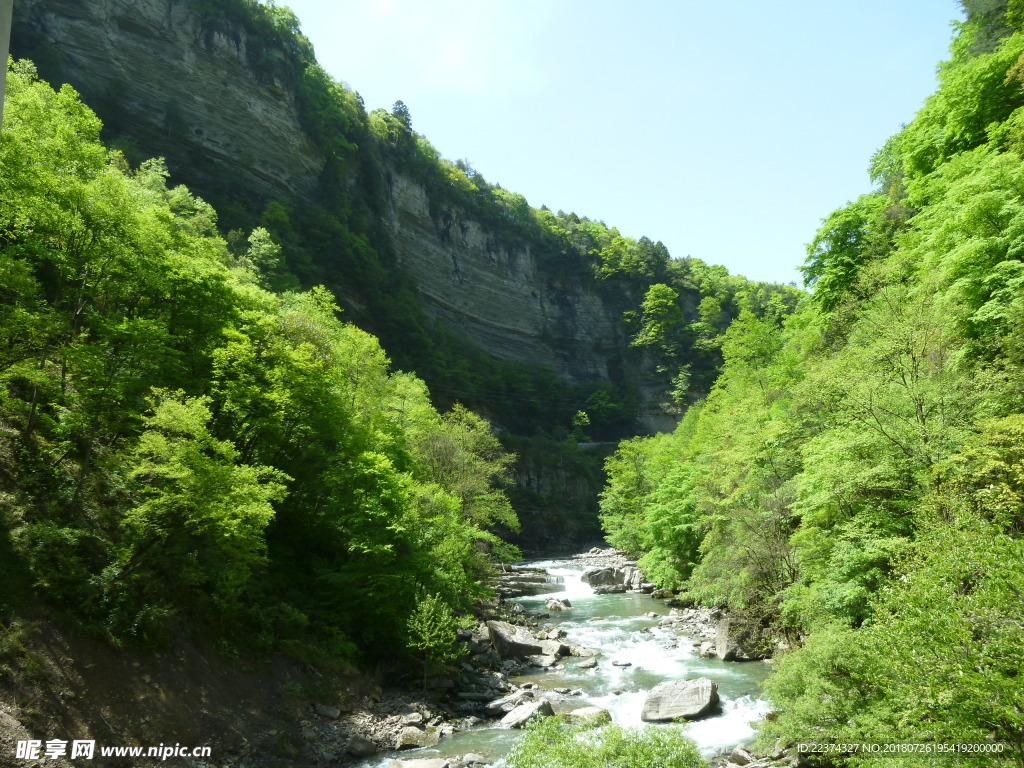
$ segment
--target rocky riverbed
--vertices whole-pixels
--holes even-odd
[[[507,568],[495,589],[506,597],[482,606],[479,624],[459,636],[466,652],[457,667],[434,679],[426,694],[384,692],[348,712],[331,703],[316,706],[304,724],[308,742],[319,746],[311,753],[316,765],[338,765],[363,760],[362,764],[395,768],[449,768],[492,764],[510,744],[515,730],[536,717],[589,715],[611,719],[615,707],[587,706],[599,694],[574,685],[589,674],[620,675],[622,684],[604,697],[612,703],[655,693],[643,666],[608,655],[573,636],[588,636],[612,620],[591,616],[582,624],[570,617],[582,617],[566,587],[581,589],[567,584],[541,566]],[[638,617],[646,626],[624,632],[624,639],[654,637],[669,654],[690,646],[711,664],[750,656],[736,653],[736,643],[729,640],[729,617],[722,609],[695,607],[645,581],[633,562],[619,551],[596,548],[564,562],[595,582],[591,596],[603,587],[614,587],[604,601],[629,597],[633,606],[648,605],[655,609]],[[706,679],[677,682],[688,691],[674,691],[674,685],[664,685],[662,690],[672,689],[669,702],[687,701],[695,718],[722,717],[716,683]],[[708,757],[722,768],[747,765],[757,768],[798,765],[797,755],[782,749],[771,755],[757,755],[740,745]],[[478,744],[468,737],[478,734],[507,733],[496,749],[480,748],[457,750],[456,744]],[[661,709],[664,703],[643,702],[645,709],[659,714],[646,719],[675,719],[677,713]],[[726,707],[735,707],[737,692],[733,683]],[[396,750],[424,748],[406,757]],[[636,603],[651,599],[640,593],[657,595],[657,602]]]

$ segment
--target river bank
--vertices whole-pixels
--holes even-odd
[[[96,641],[77,640],[41,621],[37,634],[25,633],[25,661],[35,670],[8,691],[0,684],[0,747],[12,739],[96,738],[98,744],[154,744],[168,741],[211,746],[211,758],[162,762],[187,768],[265,768],[290,765],[317,768],[360,765],[423,768],[496,765],[522,732],[500,721],[521,706],[518,717],[568,714],[587,707],[605,711],[616,724],[639,727],[647,691],[664,681],[704,677],[716,683],[722,701],[714,715],[686,727],[710,760],[722,753],[734,765],[769,765],[746,752],[724,753],[752,740],[749,722],[768,711],[758,696],[759,684],[769,670],[764,662],[738,663],[717,658],[715,640],[724,616],[719,610],[687,606],[666,592],[657,598],[623,553],[596,549],[576,557],[527,563],[508,569],[497,588],[508,596],[480,605],[479,623],[460,635],[465,655],[425,690],[412,678],[402,687],[385,687],[358,673],[336,675],[285,659],[267,660],[250,671],[186,640],[153,654],[142,649],[118,652]],[[790,755],[780,754],[772,765],[791,765]],[[58,759],[45,765],[73,766]]]
[[[715,638],[727,616],[718,610],[674,604],[671,592],[652,598],[653,586],[636,576],[635,564],[618,551],[595,549],[572,558],[530,562],[507,570],[500,585],[506,622],[483,621],[466,641],[470,654],[466,669],[492,663],[490,683],[455,693],[459,713],[481,719],[467,730],[458,730],[434,744],[407,752],[393,752],[359,764],[368,768],[452,768],[473,764],[501,765],[501,758],[519,734],[498,719],[517,707],[526,710],[528,716],[563,715],[585,708],[605,712],[615,724],[637,727],[645,725],[642,716],[649,690],[666,681],[703,677],[714,681],[721,701],[709,716],[685,726],[684,732],[697,743],[709,761],[722,766],[797,766],[797,756],[780,749],[773,755],[755,755],[742,746],[754,738],[750,722],[767,714],[767,707],[757,693],[770,665],[760,661],[742,663],[717,657]],[[618,583],[607,584],[609,570],[617,573]],[[534,646],[509,650],[509,642]],[[499,692],[504,695],[488,700],[488,696]]]

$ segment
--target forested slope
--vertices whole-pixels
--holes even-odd
[[[492,421],[507,449],[524,457],[514,474],[516,509],[527,523],[520,541],[529,548],[566,548],[598,538],[596,498],[605,448],[579,451],[577,445],[672,429],[684,405],[707,393],[721,366],[721,335],[743,305],[760,314],[774,295],[792,308],[800,292],[790,287],[751,282],[695,258],[673,258],[657,239],[632,236],[586,216],[530,206],[523,197],[483,178],[467,161],[442,159],[401,101],[389,109],[367,109],[358,93],[322,70],[296,16],[286,6],[256,0],[101,0],[83,5],[75,0],[26,0],[15,5],[12,54],[35,62],[41,77],[52,84],[71,83],[103,122],[103,140],[123,153],[132,168],[154,157],[165,157],[171,185],[185,184],[218,210],[217,228],[236,257],[246,252],[249,232],[262,227],[282,256],[266,274],[266,287],[279,291],[323,285],[334,294],[346,320],[377,337],[397,369],[416,373],[428,386],[433,404],[444,410],[459,402]]]
[[[99,142],[100,122],[68,86],[57,92],[35,78],[31,64],[19,64],[9,73],[0,160],[0,580],[0,607],[7,618],[39,604],[50,605],[82,629],[123,642],[155,642],[186,627],[248,653],[284,649],[302,658],[345,660],[400,659],[417,640],[415,614],[428,604],[442,620],[485,593],[491,555],[513,552],[489,531],[496,523],[515,529],[515,516],[501,488],[510,464],[486,422],[460,406],[438,414],[421,380],[393,371],[375,338],[338,319],[333,297],[325,290],[269,292],[281,250],[261,228],[235,253],[217,232],[215,210],[181,186],[169,187],[163,163],[149,160],[135,169]]]
[[[588,438],[606,441],[672,424],[679,403],[707,392],[721,361],[716,341],[744,301],[759,309],[776,293],[793,305],[797,290],[750,282],[697,259],[672,258],[657,239],[623,235],[616,228],[580,215],[531,207],[523,197],[487,180],[466,161],[447,161],[415,128],[414,117],[400,101],[390,110],[367,110],[357,92],[335,81],[320,67],[295,15],[284,6],[252,0],[142,0],[129,8],[112,0],[81,5],[67,0],[27,0],[16,7],[12,53],[35,61],[43,78],[54,84],[70,82],[104,121],[104,138],[136,165],[151,157],[165,157],[174,183],[185,183],[217,208],[222,232],[234,248],[259,225],[282,247],[282,262],[267,278],[278,289],[324,284],[335,293],[351,321],[377,336],[397,366],[426,380],[439,406],[461,401],[517,435],[564,439],[578,410],[589,414]],[[653,312],[671,312],[674,334],[660,340],[646,332],[645,303]],[[671,382],[681,363],[688,363],[688,377]]]
[[[1024,645],[1024,399],[1024,86],[1024,5],[1013,3],[967,3],[968,21],[958,29],[937,90],[913,120],[878,153],[871,167],[878,188],[828,216],[810,246],[804,272],[813,291],[792,316],[743,313],[724,335],[725,370],[707,398],[691,408],[674,434],[624,442],[608,464],[611,480],[602,497],[602,517],[612,542],[638,553],[651,576],[706,603],[726,603],[770,644],[779,639],[796,650],[784,654],[767,690],[779,713],[762,726],[768,747],[779,737],[791,742],[1004,744],[1004,755],[962,754],[947,759],[958,765],[1019,764],[1024,754],[1024,686],[1020,674]],[[836,762],[888,764],[887,760],[863,754]],[[900,764],[933,765],[939,758],[918,754]]]

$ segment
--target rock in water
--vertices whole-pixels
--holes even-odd
[[[507,714],[517,707],[529,700],[533,700],[535,695],[532,691],[522,690],[492,701],[486,705],[485,710],[488,715],[494,716]]]
[[[429,728],[423,731],[411,726],[406,726],[400,731],[396,738],[395,749],[399,750],[431,746],[438,744],[440,736],[439,732],[434,728]]]
[[[535,717],[549,717],[554,715],[550,702],[543,700],[533,702],[525,703],[517,707],[507,714],[500,722],[503,727],[512,728],[522,728],[527,722]]]
[[[542,655],[559,657],[560,656],[566,656],[571,654],[571,647],[564,643],[556,640],[544,640],[539,643],[542,649]]]
[[[585,571],[581,578],[583,582],[589,584],[593,587],[602,586],[608,586],[620,584],[620,576],[616,568],[607,567],[602,568],[592,568]]]
[[[546,610],[553,612],[564,611],[572,608],[571,603],[566,599],[547,598],[546,603]]]
[[[495,651],[504,658],[523,658],[528,656],[541,655],[543,651],[540,645],[526,630],[501,621],[487,621],[487,626],[490,640]]]
[[[655,722],[665,722],[678,718],[699,719],[712,713],[719,701],[716,683],[707,678],[699,678],[695,680],[682,680],[665,682],[656,686],[648,693],[641,716],[642,721]]]

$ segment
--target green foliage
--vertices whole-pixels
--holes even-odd
[[[611,541],[635,552],[654,580],[682,588],[706,604],[728,603],[748,625],[766,628],[792,648],[780,661],[766,691],[779,712],[763,724],[765,748],[780,738],[791,743],[1002,743],[1004,754],[955,755],[956,765],[1016,764],[1024,753],[1024,704],[1018,666],[1024,647],[1022,598],[1022,440],[1024,352],[1021,250],[1023,221],[1021,164],[1020,3],[968,3],[969,21],[960,31],[938,90],[914,120],[877,155],[873,171],[882,188],[829,215],[809,248],[804,273],[815,291],[791,314],[771,309],[772,296],[759,312],[743,309],[719,338],[724,370],[705,400],[689,412],[674,435],[623,443],[608,464],[609,483],[602,496],[602,521]],[[843,764],[875,766],[889,761],[863,753],[845,758]],[[715,305],[702,299],[700,323],[714,325]],[[935,765],[934,755],[907,756],[907,765]]]
[[[1024,554],[1022,542],[970,514],[955,511],[939,502],[942,513],[922,520],[918,542],[898,578],[874,597],[875,623],[859,631],[842,628],[819,628],[804,647],[784,657],[766,692],[783,714],[762,727],[767,737],[831,743],[892,742],[958,744],[1001,743],[1005,750],[1001,755],[956,755],[957,765],[1004,765],[1024,756],[1024,700],[1019,682],[1019,656],[1024,648],[1024,615],[1020,598],[1024,585],[1017,566]],[[876,765],[869,756],[852,758],[851,765]],[[934,765],[934,757],[922,756],[914,765]]]
[[[829,216],[808,248],[808,258],[802,270],[806,284],[814,287],[814,295],[824,311],[831,311],[844,296],[855,291],[858,276],[866,260],[883,256],[888,242],[879,242],[880,219],[885,213],[889,205],[888,197],[880,194],[862,196],[858,201],[834,212]]]
[[[641,305],[641,328],[632,343],[637,346],[654,348],[663,357],[670,360],[678,360],[683,349],[684,340],[680,337],[686,327],[682,310],[679,304],[679,293],[669,286],[662,284],[655,284],[649,288]]]
[[[694,743],[682,736],[677,728],[670,726],[624,729],[617,726],[598,726],[592,723],[569,724],[556,717],[534,720],[527,727],[523,738],[516,742],[505,761],[512,768],[699,768],[704,762]]]
[[[886,150],[877,157],[872,169],[873,174],[891,184],[900,173],[912,179],[924,176],[958,153],[978,147],[987,140],[990,127],[1005,120],[1024,103],[1020,81],[1009,75],[1024,52],[1024,38],[1018,33],[1002,40],[992,52],[977,55],[973,47],[978,27],[969,23],[953,44],[951,59],[940,68],[940,89],[927,99],[923,108],[906,128],[890,140]]]
[[[486,421],[460,406],[443,415],[434,410],[422,381],[394,372],[376,338],[339,320],[334,296],[324,288],[273,294],[265,286],[283,281],[279,258],[294,230],[291,211],[285,205],[268,205],[265,228],[231,234],[231,248],[218,235],[215,209],[182,187],[169,187],[163,162],[145,161],[134,171],[98,143],[99,123],[67,87],[56,93],[36,79],[30,65],[19,65],[10,73],[4,140],[0,145],[0,456],[9,457],[1,481],[0,553],[6,583],[30,590],[88,628],[116,639],[158,640],[177,618],[194,618],[222,639],[266,651],[280,648],[303,658],[404,658],[410,623],[425,630],[484,594],[494,555],[517,555],[491,529],[518,527],[503,489],[511,463]],[[423,585],[431,614],[420,614],[408,584]],[[273,18],[287,33],[295,19],[278,13]]]
[[[134,492],[140,503],[123,514],[120,564],[108,577],[124,590],[129,578],[151,604],[154,589],[158,584],[166,602],[184,589],[226,600],[234,599],[265,556],[264,530],[274,515],[273,503],[283,500],[287,476],[271,468],[238,464],[239,453],[231,443],[214,439],[208,429],[211,415],[206,398],[185,398],[180,394],[157,392],[152,415],[145,418],[138,444],[125,459],[131,469],[127,478],[140,486]]]
[[[418,650],[422,653],[424,665],[424,688],[430,666],[454,660],[459,656],[456,633],[461,624],[454,615],[449,604],[438,594],[429,594],[421,592],[416,600],[416,606],[408,618],[409,647]]]
[[[580,410],[573,417],[571,423],[572,429],[567,439],[572,443],[575,444],[586,438],[582,430],[589,426],[591,422],[588,414],[584,411]]]

